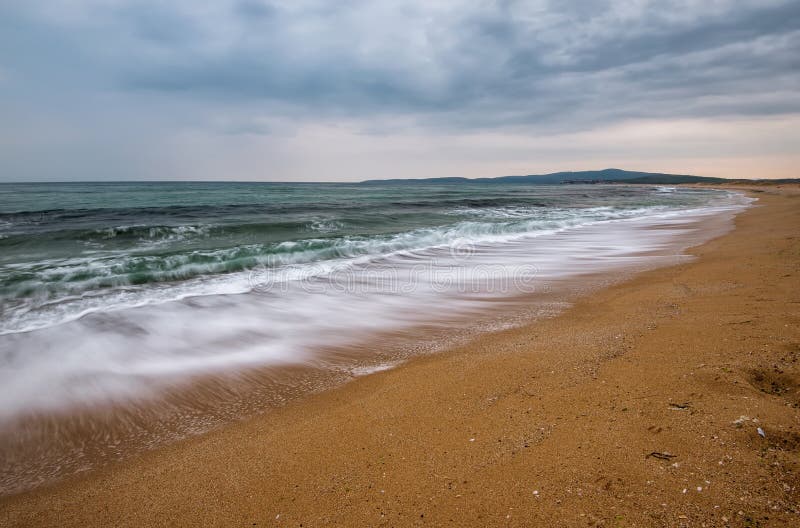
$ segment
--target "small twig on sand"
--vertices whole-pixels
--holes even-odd
[[[687,409],[691,406],[691,402],[685,402],[681,404],[671,402],[667,405],[674,410],[683,410]]]
[[[665,452],[655,452],[655,451],[650,453],[645,457],[646,459],[651,457],[656,458],[662,460],[669,460],[676,457],[677,455],[672,454]]]

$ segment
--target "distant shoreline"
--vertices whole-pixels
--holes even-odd
[[[548,185],[565,183],[570,184],[591,184],[602,183],[617,184],[674,185],[680,184],[739,185],[766,185],[799,184],[800,178],[759,179],[745,179],[714,177],[680,174],[658,173],[617,169],[602,169],[604,170],[566,171],[554,173],[471,178],[463,177],[393,178],[356,181],[267,181],[233,180],[127,180],[111,181],[97,180],[75,181],[0,181],[0,185],[18,185],[23,184],[44,185],[53,183],[64,184],[83,184],[92,183],[115,184],[149,183],[158,184],[174,184],[178,183],[193,184],[290,184],[376,185],[437,184],[537,184]]]

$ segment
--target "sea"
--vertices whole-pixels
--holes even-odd
[[[323,370],[344,363],[329,360],[331,351],[358,347],[360,356],[347,364],[353,377],[395,365],[381,356],[381,335],[404,336],[413,344],[420,328],[440,328],[440,334],[465,334],[479,317],[499,313],[508,302],[552,296],[559,288],[613,273],[631,272],[687,259],[686,249],[730,229],[735,215],[750,204],[742,194],[727,190],[618,184],[570,185],[492,184],[122,182],[116,183],[0,183],[0,450],[8,462],[0,473],[0,493],[26,489],[64,475],[65,470],[53,470],[48,449],[31,451],[27,445],[57,434],[55,423],[94,409],[138,407],[195,380],[218,376],[222,386],[244,373],[299,366]],[[103,420],[91,426],[90,440],[67,427],[69,438],[82,437],[80,445],[58,454],[58,467],[81,471],[88,444],[105,442],[117,449],[123,440],[103,432]],[[174,439],[189,431],[207,431],[197,411],[173,414],[182,433],[151,432],[147,445],[156,445],[155,436]]]

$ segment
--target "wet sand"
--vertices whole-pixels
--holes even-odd
[[[11,526],[193,526],[367,526],[376,525],[533,526],[547,524],[570,526],[792,526],[800,523],[800,410],[800,369],[796,363],[800,350],[800,192],[796,186],[758,188],[758,204],[737,217],[735,231],[690,251],[700,258],[686,264],[651,271],[586,297],[559,316],[522,327],[484,335],[444,353],[415,359],[397,368],[367,376],[333,390],[307,397],[263,416],[161,449],[48,488],[1,500],[0,524]]]

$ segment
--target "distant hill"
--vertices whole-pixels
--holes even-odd
[[[722,178],[703,177],[699,176],[641,172],[610,168],[605,170],[589,171],[561,172],[539,175],[504,176],[491,178],[474,178],[452,177],[416,179],[399,179],[367,180],[361,183],[368,184],[418,184],[422,183],[437,184],[470,183],[493,183],[497,184],[516,183],[542,184],[581,183],[634,183],[657,184],[698,183],[719,183],[729,181]]]

